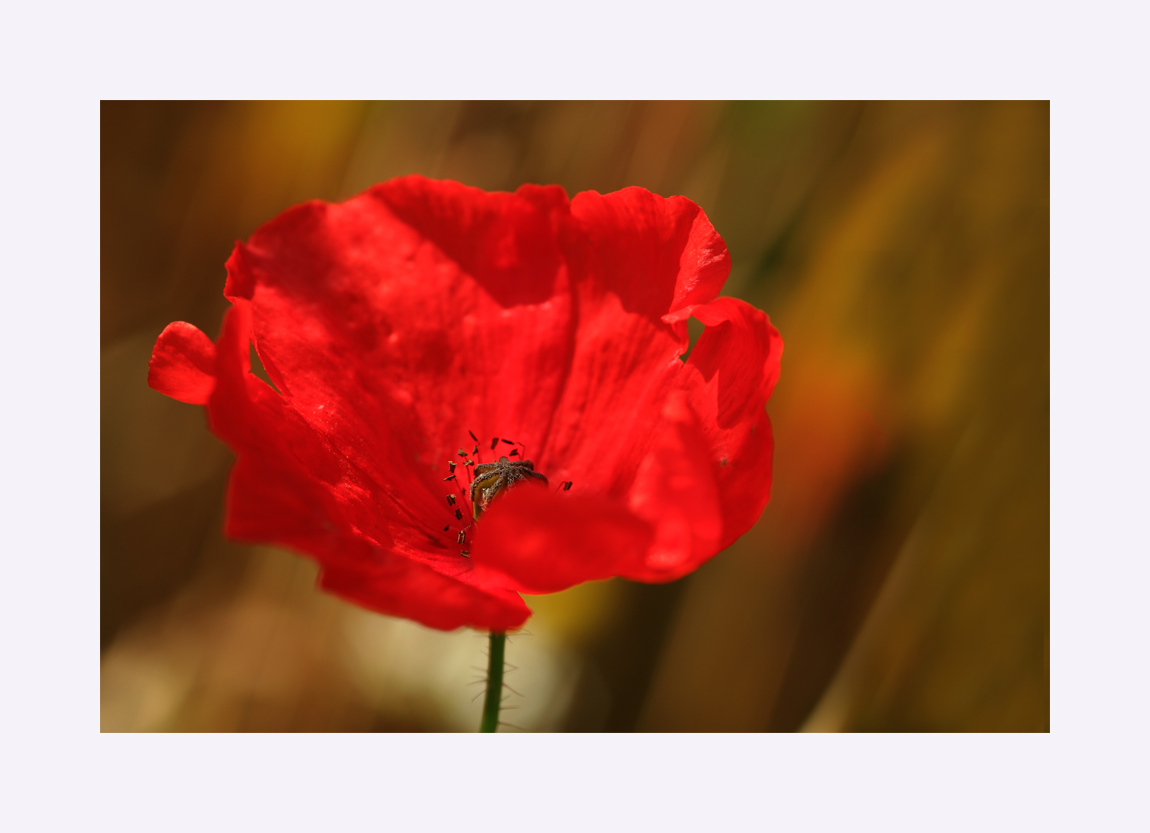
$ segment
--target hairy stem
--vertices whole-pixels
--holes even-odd
[[[504,661],[505,633],[493,631],[490,635],[490,644],[486,694],[479,732],[495,732],[498,724],[502,697]]]

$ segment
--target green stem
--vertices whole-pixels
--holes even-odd
[[[479,731],[494,733],[497,728],[502,697],[504,661],[505,633],[493,631],[490,635],[490,645],[486,695],[484,702],[483,713]]]

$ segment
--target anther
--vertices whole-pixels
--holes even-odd
[[[454,473],[456,467],[456,463],[453,461],[448,461],[449,471],[450,473]]]
[[[519,449],[515,449],[510,452],[509,457],[514,457],[519,455]]]
[[[498,437],[496,437],[492,439],[491,448],[491,450],[494,451],[498,443]]]
[[[457,508],[456,507],[455,512],[455,513],[457,520],[462,520],[463,517],[461,511]]]
[[[453,474],[443,479],[445,480],[444,481],[456,480],[457,479],[455,475]]]
[[[474,461],[470,459],[467,459],[464,464],[466,466],[470,466],[475,465]]]
[[[462,545],[465,541],[466,534],[464,530],[459,530],[457,537],[457,544]]]
[[[475,443],[478,443],[478,439],[476,436],[472,431],[468,430],[468,432],[471,437]]]
[[[474,455],[478,455],[479,451],[479,449],[478,444],[475,444],[471,453],[474,457]]]
[[[566,481],[562,483],[562,487],[564,491],[569,491],[573,485],[573,481]]]
[[[450,525],[446,525],[443,530],[445,532],[449,530],[450,529]]]
[[[506,444],[514,445],[517,444],[513,441],[504,438],[500,441]]]
[[[461,550],[461,555],[465,557],[469,557],[471,555],[470,554],[469,550]]]
[[[458,456],[463,457],[467,456],[464,450],[461,446],[458,450]]]
[[[446,498],[448,505],[455,505],[455,494],[448,494]]]

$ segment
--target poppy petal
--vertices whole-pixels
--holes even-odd
[[[725,244],[697,205],[683,197],[665,199],[640,188],[629,188],[613,194],[581,193],[571,201],[572,222],[564,234],[564,255],[570,271],[576,309],[574,343],[563,392],[551,423],[541,467],[558,478],[573,480],[625,503],[641,462],[646,458],[666,398],[677,386],[683,366],[679,357],[688,350],[686,320],[667,318],[670,312],[708,302],[717,294],[729,271],[730,261]]]
[[[652,538],[652,527],[621,505],[596,495],[578,495],[525,485],[513,490],[494,502],[479,525],[472,557],[478,578],[504,584],[520,592],[535,594],[556,592],[586,581],[609,578],[629,569],[639,570]]]
[[[682,384],[710,444],[724,522],[720,548],[728,546],[758,520],[769,499],[772,481],[771,461],[774,443],[765,405],[779,376],[783,341],[765,313],[741,300],[724,296],[704,305],[685,308],[676,315],[694,317],[706,325],[685,366]]]
[[[570,342],[570,302],[553,287],[564,279],[554,227],[568,203],[560,188],[525,188],[514,194],[490,194],[451,182],[433,183],[418,176],[383,184],[342,205],[311,203],[296,207],[257,230],[248,244],[239,244],[229,262],[228,295],[234,302],[251,301],[254,342],[268,374],[299,416],[363,474],[404,530],[419,522],[425,535],[440,530],[446,462],[473,430],[480,436],[510,436],[537,451],[542,445],[561,385]]]
[[[323,585],[376,611],[407,617],[431,627],[447,629],[468,625],[479,628],[516,627],[526,619],[530,612],[516,594],[499,587],[481,587],[470,574],[471,566],[458,553],[441,547],[438,561],[418,548],[431,548],[420,530],[385,522],[395,507],[381,504],[372,493],[370,481],[288,405],[287,400],[250,372],[248,353],[252,315],[249,303],[239,299],[226,316],[219,344],[219,381],[210,401],[209,414],[213,431],[226,441],[238,455],[229,483],[225,531],[230,538],[284,545],[314,558],[320,565]],[[403,528],[405,535],[393,536],[390,530]],[[361,583],[356,591],[351,576]]]
[[[718,552],[723,528],[723,519],[711,459],[709,444],[688,404],[684,392],[676,391],[668,400],[662,412],[663,423],[656,435],[648,456],[641,463],[630,495],[630,508],[639,516],[649,521],[655,530],[654,539],[641,568],[619,573],[627,578],[648,582],[670,581],[692,571]]]
[[[586,269],[599,285],[622,300],[626,309],[657,319],[686,306],[708,302],[718,294],[731,268],[728,249],[699,206],[685,197],[664,198],[636,186],[606,195],[590,192],[579,193],[571,202],[571,216],[577,223],[578,237],[570,238],[565,253],[570,260]]]
[[[393,555],[382,560],[361,558],[352,564],[324,567],[318,581],[321,587],[371,610],[411,619],[431,628],[450,630],[466,626],[479,629],[503,631],[517,629],[525,623],[531,612],[521,597],[511,590],[482,590],[473,585],[452,579],[413,561]]]
[[[155,390],[179,401],[202,406],[207,403],[215,386],[215,367],[216,353],[214,344],[202,331],[187,322],[175,322],[168,325],[157,339],[149,365],[148,384]]]

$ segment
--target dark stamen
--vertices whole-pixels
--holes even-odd
[[[468,430],[468,432],[471,437],[475,443],[478,443],[478,439],[476,436],[472,431]]]
[[[479,452],[479,449],[478,444],[475,444],[471,453],[472,455],[477,456]]]
[[[448,505],[455,505],[455,494],[448,494],[446,498]]]
[[[457,520],[462,520],[463,517],[461,511],[457,508],[456,507],[455,513]]]
[[[568,491],[572,487],[573,483],[572,481],[567,481],[562,483],[562,487],[564,491]]]
[[[501,439],[501,443],[502,442],[506,444],[515,445],[518,444],[514,441],[513,441],[506,439]]]
[[[461,446],[458,450],[458,456],[463,457],[467,456],[464,450]]]
[[[449,530],[450,528],[450,526],[448,525],[446,526],[445,526],[443,531],[445,532]]]
[[[470,466],[475,465],[474,461],[470,459],[467,459],[464,464],[466,466]]]
[[[491,448],[493,452],[498,443],[498,438],[496,437],[492,439]]]
[[[464,544],[465,540],[465,533],[463,530],[459,530],[457,537],[457,544],[460,545]]]
[[[470,553],[469,550],[461,550],[461,555],[465,557],[469,557]]]
[[[457,479],[455,475],[453,474],[443,479],[445,480],[444,481],[456,480]]]
[[[509,455],[510,457],[514,457],[518,455],[519,453],[519,449],[515,449],[511,451]]]
[[[449,471],[450,473],[454,473],[456,467],[456,463],[453,461],[448,461]]]

